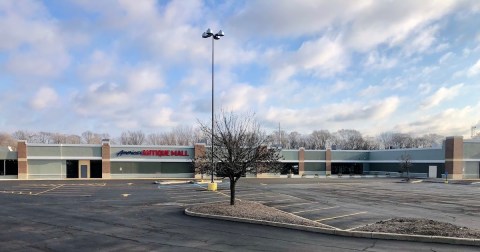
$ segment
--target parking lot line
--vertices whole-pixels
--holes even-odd
[[[229,202],[229,200],[222,200],[220,201],[212,201],[208,202],[192,203],[185,203],[183,204],[187,206],[192,205],[198,205],[207,204],[216,203]]]
[[[336,219],[346,217],[362,214],[367,213],[366,211],[362,212],[359,212],[345,215],[337,216],[316,220],[314,221],[320,222],[322,221]]]
[[[33,195],[38,195],[51,191],[59,188],[63,186],[63,184],[61,185],[59,185],[55,187],[41,192],[35,194]]]
[[[287,205],[277,206],[277,208],[280,207],[288,207],[302,205],[310,204],[319,203],[317,202],[306,202],[304,203],[294,203]]]
[[[176,200],[176,202],[187,202],[196,201],[203,200],[218,199],[218,197],[203,197],[201,198],[196,197],[188,199]]]
[[[292,212],[290,213],[294,214],[308,212],[310,212],[320,210],[324,210],[329,209],[336,208],[339,206],[334,206],[332,207],[326,207],[322,208],[310,209],[298,211]]]

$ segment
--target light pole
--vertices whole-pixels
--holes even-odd
[[[203,38],[207,38],[212,37],[212,72],[211,70],[212,76],[212,120],[211,151],[211,163],[212,167],[211,176],[211,181],[212,187],[208,187],[212,190],[216,190],[216,186],[213,186],[214,182],[214,155],[213,157],[214,149],[214,40],[219,40],[223,35],[224,37],[224,32],[221,30],[215,34],[214,35],[212,31],[209,27],[202,35]]]

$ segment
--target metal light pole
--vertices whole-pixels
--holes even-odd
[[[212,167],[211,176],[211,182],[213,185],[214,181],[214,159],[213,155],[214,151],[214,40],[218,40],[221,38],[220,37],[224,36],[224,32],[221,30],[215,34],[214,35],[212,31],[209,27],[202,35],[203,38],[207,38],[212,37],[212,89],[212,120],[211,151],[211,163]]]

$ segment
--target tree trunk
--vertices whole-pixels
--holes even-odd
[[[230,205],[234,205],[235,203],[235,187],[236,183],[235,179],[230,179],[230,195],[231,193],[230,201]]]

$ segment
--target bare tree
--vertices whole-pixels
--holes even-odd
[[[63,134],[59,133],[53,133],[51,134],[50,135],[50,143],[55,144],[65,144],[67,141],[67,136]]]
[[[184,126],[179,126],[175,128],[174,128],[172,132],[176,139],[176,145],[180,145],[184,146],[189,145],[193,145],[194,139],[193,129],[192,127]]]
[[[403,173],[403,171],[407,172],[407,179],[405,180],[409,181],[410,179],[410,174],[409,176],[410,168],[411,166],[412,168],[412,159],[410,155],[406,152],[405,152],[401,155],[400,160],[400,169]]]
[[[138,130],[139,131],[132,131],[122,132],[121,136],[120,137],[120,143],[123,145],[142,145],[145,141],[145,135],[142,131]]]
[[[204,172],[210,172],[214,171],[218,177],[228,177],[230,181],[230,193],[231,197],[230,202],[231,206],[235,204],[235,190],[236,182],[244,175],[248,172],[254,174],[274,171],[278,171],[281,167],[279,162],[280,156],[278,150],[274,148],[266,148],[267,138],[265,133],[261,131],[260,126],[252,114],[238,115],[233,113],[221,112],[216,118],[214,126],[214,152],[206,151],[205,155],[193,161],[197,171]],[[211,125],[200,123],[200,128],[205,135],[212,135]],[[212,159],[217,164],[216,167],[212,167]]]
[[[17,142],[10,134],[1,132],[0,135],[0,146],[9,147],[13,148],[11,149],[16,149],[17,147]]]
[[[383,149],[389,149],[394,146],[392,144],[393,133],[391,132],[381,132],[383,133],[379,134],[377,138],[381,145]]]
[[[31,133],[27,131],[21,130],[17,130],[11,135],[17,140],[26,140],[27,142],[31,142],[32,140],[33,133]]]
[[[364,140],[360,132],[356,130],[348,129],[342,129],[333,134],[336,136],[334,137],[333,142],[338,148],[346,150],[359,150],[363,148],[364,144]]]
[[[66,137],[66,143],[69,144],[81,144],[81,137],[77,135],[69,135],[67,136]]]
[[[301,134],[295,131],[288,133],[288,135],[289,147],[287,148],[296,149],[300,148],[300,142],[302,137]]]
[[[332,137],[331,133],[327,130],[315,130],[309,135],[308,140],[309,144],[308,145],[309,149],[317,149],[321,150],[322,149],[326,149],[326,147],[328,143],[331,139]]]
[[[380,149],[380,144],[377,140],[376,138],[367,136],[365,137],[364,138],[364,144],[362,149],[365,150],[376,150]]]
[[[82,133],[82,138],[84,143],[89,144],[100,144],[102,139],[101,135],[93,132],[91,131],[86,131]]]

